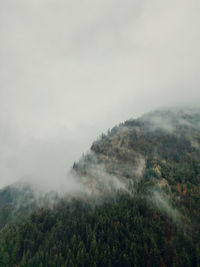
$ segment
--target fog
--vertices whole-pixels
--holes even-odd
[[[167,1],[157,0],[148,1],[142,0],[111,0],[105,1],[77,0],[73,1],[65,0],[20,0],[16,1],[8,0],[0,0],[0,150],[0,187],[21,179],[44,181],[53,187],[57,185],[68,177],[68,172],[74,161],[78,160],[83,152],[87,152],[92,142],[103,132],[122,121],[130,118],[134,118],[153,109],[165,106],[188,105],[198,105],[200,98],[200,77],[199,73],[200,65],[200,19],[199,15],[200,5],[198,0],[171,0]],[[73,187],[69,179],[69,190]]]

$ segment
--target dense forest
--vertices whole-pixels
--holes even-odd
[[[46,204],[39,207],[33,202],[29,202],[29,198],[33,197],[31,191],[28,187],[23,187],[19,190],[8,187],[0,191],[0,266],[40,267],[47,266],[164,266],[200,266],[200,113],[196,111],[168,111],[164,110],[150,113],[136,120],[129,120],[110,130],[93,143],[89,152],[81,158],[79,162],[74,163],[72,173],[88,190],[80,195],[58,199],[50,206]],[[19,207],[16,212],[16,202]],[[23,203],[19,205],[21,197]],[[24,205],[27,200],[28,205]]]

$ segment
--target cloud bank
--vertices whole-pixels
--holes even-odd
[[[115,0],[104,1],[78,0],[72,1],[56,0],[20,0],[16,2],[11,0],[1,0],[0,5],[0,35],[1,39],[0,50],[0,187],[20,178],[32,177],[52,181],[66,178],[68,168],[77,160],[82,152],[87,150],[94,139],[102,132],[119,122],[161,106],[186,104],[191,105],[198,105],[200,98],[200,77],[199,72],[200,66],[200,34],[199,30],[200,22],[200,5],[198,0],[174,0],[164,1],[156,0],[148,1],[144,0],[124,1]]]

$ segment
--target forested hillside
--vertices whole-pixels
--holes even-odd
[[[0,266],[133,266],[200,266],[200,112],[196,110],[160,110],[145,115],[137,120],[129,120],[110,130],[93,143],[89,152],[81,158],[79,162],[74,163],[72,174],[86,189],[84,193],[72,198],[67,196],[54,202],[50,207],[33,205],[29,209],[25,208],[16,221],[7,219],[5,212],[20,198],[4,190],[0,191],[0,224],[2,228],[0,235]],[[19,220],[22,213],[24,220]],[[25,197],[29,199],[29,193]]]

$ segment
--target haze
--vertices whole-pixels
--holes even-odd
[[[198,105],[200,98],[200,77],[199,73],[200,63],[200,5],[198,0],[150,0],[106,0],[99,1],[85,0],[25,0],[12,1],[8,0],[0,0],[0,150],[0,188],[19,179],[38,179],[49,183],[53,186],[66,177],[70,167],[82,154],[88,150],[92,142],[103,132],[122,121],[156,108],[168,105]]]

